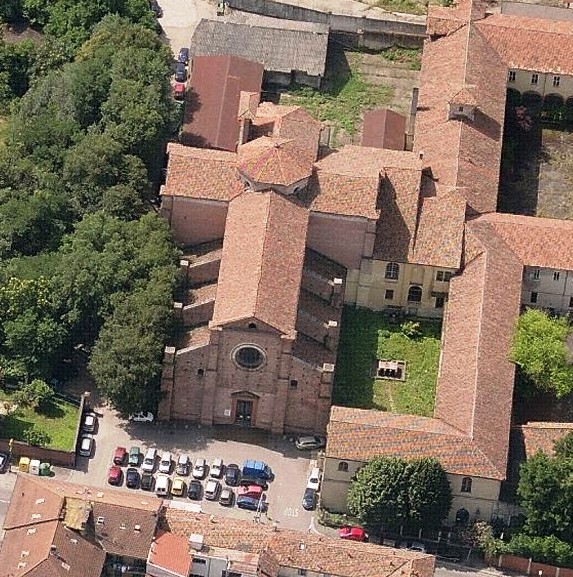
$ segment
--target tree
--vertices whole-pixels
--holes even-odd
[[[408,466],[409,483],[408,490],[409,518],[421,527],[439,527],[442,521],[449,513],[452,501],[451,488],[444,469],[437,460],[430,458],[422,458],[411,462]]]
[[[559,440],[555,442],[554,449],[556,458],[570,459],[573,458],[573,430]]]
[[[567,321],[564,317],[551,317],[541,310],[535,309],[529,309],[519,317],[511,352],[511,358],[538,389],[553,393],[558,397],[562,397],[573,390],[573,367],[569,361],[569,354],[566,343],[569,332]]]
[[[529,558],[538,563],[545,563],[562,567],[573,567],[573,545],[563,541],[552,535],[539,537],[540,536],[530,536],[522,533],[513,537],[510,542],[505,548],[507,552]]]
[[[40,412],[46,408],[54,399],[54,391],[47,383],[39,379],[35,379],[30,382],[25,384],[15,392],[13,398],[14,402],[21,406],[33,408],[36,411]]]
[[[33,427],[24,430],[23,435],[24,440],[30,445],[37,446],[47,446],[51,442],[51,438],[49,434],[44,431],[41,431]]]

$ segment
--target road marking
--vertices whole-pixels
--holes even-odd
[[[297,508],[290,507],[286,507],[284,511],[283,515],[287,517],[291,517],[295,518],[299,517],[299,509]]]
[[[10,500],[0,499],[0,503],[10,503]]]

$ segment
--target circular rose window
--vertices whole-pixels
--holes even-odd
[[[253,345],[243,345],[235,349],[233,353],[233,358],[237,365],[238,365],[242,368],[252,370],[256,369],[262,366],[266,360],[264,351],[258,347]]]

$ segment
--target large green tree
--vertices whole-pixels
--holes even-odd
[[[543,311],[536,309],[529,309],[519,317],[511,351],[511,359],[518,365],[525,376],[540,390],[553,393],[559,398],[573,391],[573,366],[570,361],[570,354],[567,347],[566,340],[570,331],[566,317],[551,317]]]
[[[397,529],[405,523],[421,527],[439,526],[448,513],[451,505],[451,490],[445,474],[439,463],[432,459],[421,459],[408,462],[404,459],[393,457],[379,457],[373,459],[360,468],[350,486],[348,494],[348,509],[368,526]]]

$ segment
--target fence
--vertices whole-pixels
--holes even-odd
[[[490,565],[501,569],[505,569],[518,572],[522,574],[543,577],[573,577],[573,569],[558,567],[535,562],[531,559],[507,554],[486,558],[486,560]]]

